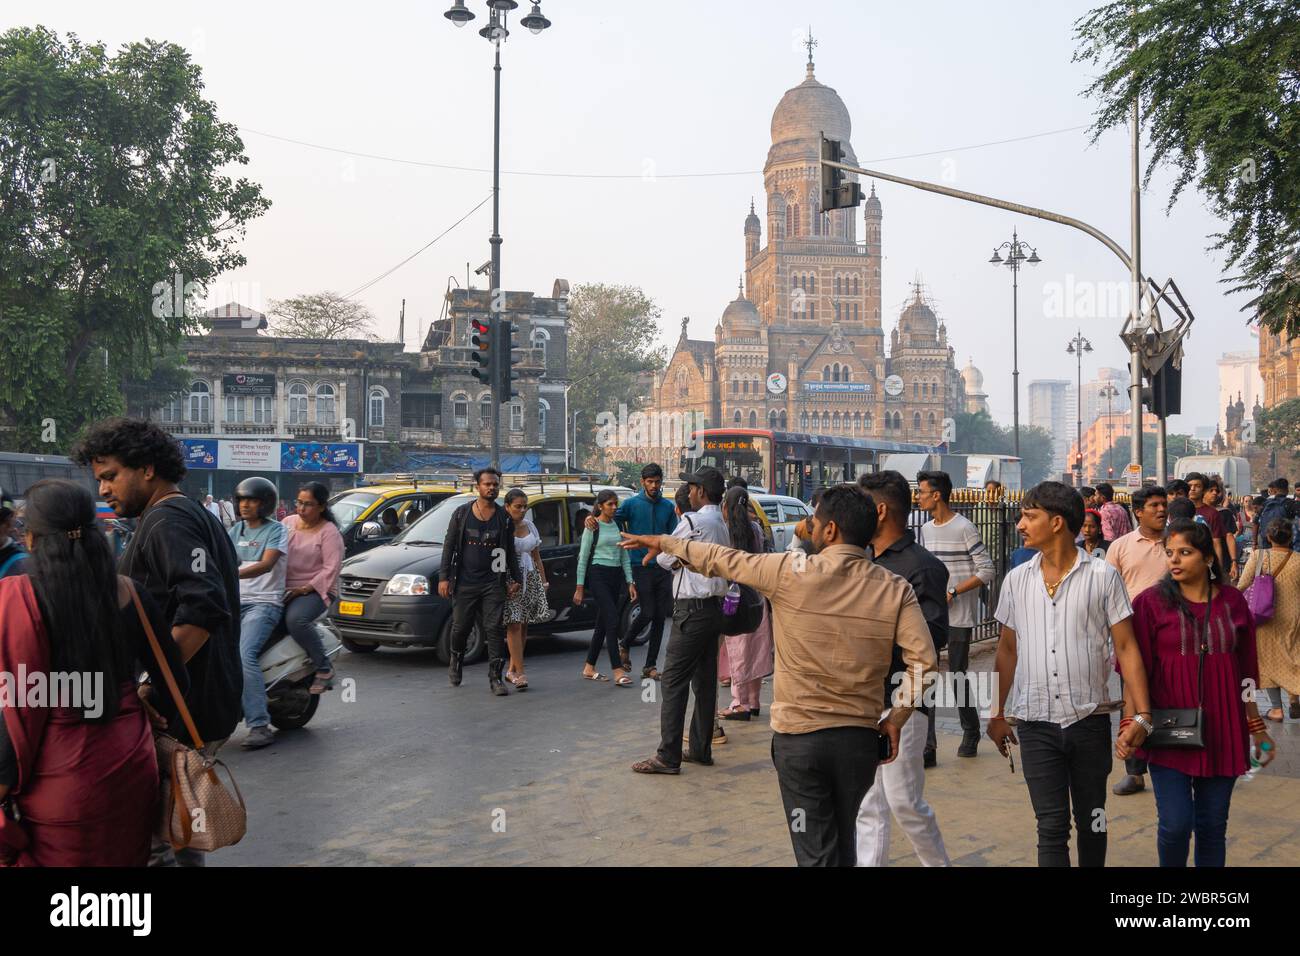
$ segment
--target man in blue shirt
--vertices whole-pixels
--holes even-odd
[[[620,650],[624,667],[630,669],[630,645],[647,624],[651,627],[647,657],[642,672],[643,678],[660,679],[656,664],[662,641],[665,621],[671,617],[673,608],[672,574],[654,562],[644,566],[645,549],[636,549],[629,554],[640,607],[640,615],[624,637]],[[643,467],[641,475],[642,492],[622,503],[614,515],[614,521],[621,530],[638,535],[654,535],[671,534],[678,522],[673,502],[662,496],[663,472],[659,464],[651,463]],[[595,531],[597,522],[589,516],[585,525]]]

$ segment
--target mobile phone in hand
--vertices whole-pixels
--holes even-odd
[[[891,746],[891,739],[887,733],[880,731],[878,741],[878,758],[882,761],[889,759],[892,753]]]

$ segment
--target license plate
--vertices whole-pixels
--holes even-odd
[[[364,606],[363,602],[349,602],[345,601],[339,603],[339,612],[341,615],[356,616],[363,616],[364,612]]]

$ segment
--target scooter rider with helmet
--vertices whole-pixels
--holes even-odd
[[[24,564],[27,554],[18,539],[15,528],[17,516],[15,502],[0,487],[0,578],[25,573]]]
[[[240,649],[243,671],[242,707],[249,733],[241,745],[246,749],[257,749],[275,742],[267,706],[266,689],[261,670],[260,656],[265,643],[282,619],[287,563],[284,557],[287,551],[288,529],[274,518],[278,495],[275,485],[264,477],[250,477],[239,483],[233,495],[239,518],[228,530],[239,559],[240,609]]]

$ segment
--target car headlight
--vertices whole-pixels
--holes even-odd
[[[429,583],[426,576],[410,574],[398,574],[391,578],[387,584],[384,591],[386,595],[392,594],[399,595],[426,595],[430,593]]]

